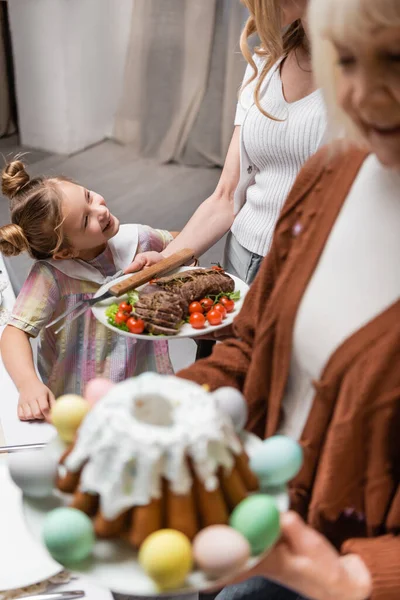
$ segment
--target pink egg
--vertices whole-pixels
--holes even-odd
[[[237,531],[225,525],[213,525],[202,530],[198,533],[193,542],[193,556],[199,568],[211,579],[218,579],[243,568],[250,556],[251,551],[248,541]]]
[[[110,389],[116,385],[116,384],[105,378],[98,377],[100,378],[95,378],[88,382],[85,388],[84,393],[84,397],[88,402],[92,406],[100,399],[105,396]]]

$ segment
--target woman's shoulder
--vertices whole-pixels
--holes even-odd
[[[252,64],[248,63],[247,64],[239,96],[239,103],[245,111],[254,103],[254,91],[267,60],[264,56],[254,53],[252,56],[256,69],[256,73]],[[282,59],[279,59],[276,63],[272,65],[267,74],[262,85],[263,87],[267,85],[270,78],[277,70],[277,68]]]

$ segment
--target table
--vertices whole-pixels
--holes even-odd
[[[1,387],[0,400],[0,447],[7,445],[20,445],[47,442],[54,434],[54,428],[46,423],[36,422],[23,422],[19,421],[17,414],[18,391],[8,374],[0,357],[0,383]],[[2,255],[0,253],[0,283],[7,282],[7,286],[2,293],[3,298],[2,309],[4,310],[11,311],[15,301],[15,297]],[[0,335],[1,335],[5,325],[0,327]]]

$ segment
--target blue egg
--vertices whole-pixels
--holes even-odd
[[[303,454],[302,449],[298,443],[290,438],[282,435],[277,435],[264,440],[262,445],[250,459],[250,466],[252,470],[259,478],[262,488],[281,486],[292,480],[297,474],[301,468],[303,461]]]
[[[43,529],[43,536],[44,542],[48,550],[54,559],[62,564],[73,564],[84,560],[89,556],[93,548],[95,540],[94,529],[91,519],[85,513],[73,508],[59,508],[50,512],[46,517]]]

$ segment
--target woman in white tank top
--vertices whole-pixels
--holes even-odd
[[[251,283],[262,259],[268,252],[276,222],[285,199],[301,167],[318,148],[323,138],[326,121],[321,91],[315,89],[310,59],[306,15],[308,0],[243,0],[250,13],[241,37],[240,46],[248,64],[238,104],[233,135],[219,182],[213,194],[202,203],[182,231],[161,255],[154,253],[140,255],[126,272],[137,271],[184,247],[192,247],[198,257],[230,230],[225,255],[225,265],[228,271]],[[252,56],[247,39],[256,33],[261,43]]]

